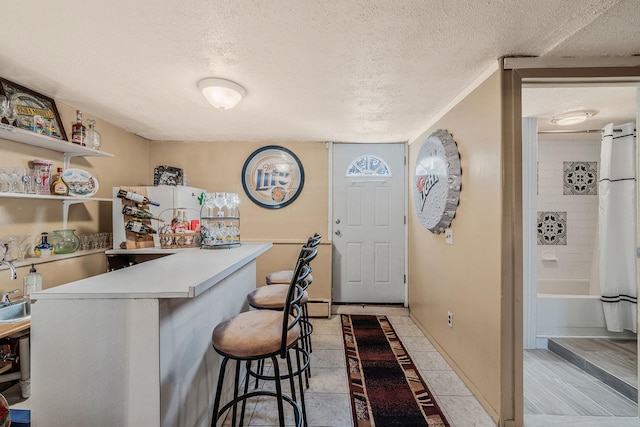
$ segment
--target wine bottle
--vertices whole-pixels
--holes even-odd
[[[140,235],[156,234],[156,230],[140,221],[128,220],[125,226],[126,230],[131,231]]]
[[[85,145],[86,132],[86,128],[82,122],[82,112],[79,110],[76,111],[77,115],[76,121],[72,125],[72,142],[81,145]]]
[[[62,178],[63,169],[59,167],[57,169],[57,173],[51,182],[50,189],[50,194],[54,195],[67,196],[69,193],[69,188]]]
[[[151,201],[146,197],[137,193],[120,189],[118,192],[117,197],[133,201],[137,203],[144,204],[150,204],[156,206],[160,206],[160,204],[156,202]]]
[[[152,213],[143,209],[134,206],[124,205],[122,211],[123,214],[140,219],[151,219],[160,221],[164,223],[164,220],[158,217],[154,217]]]

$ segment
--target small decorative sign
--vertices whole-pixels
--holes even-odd
[[[66,141],[67,137],[57,109],[54,100],[50,98],[3,78],[0,78],[0,95],[4,95],[15,105],[17,112],[16,126],[19,128],[42,134]]]
[[[272,209],[282,208],[293,202],[301,193],[304,183],[304,171],[301,163],[294,153],[284,147],[276,146],[265,146],[253,152],[245,161],[242,172],[242,183],[246,194],[253,202],[262,207]]]

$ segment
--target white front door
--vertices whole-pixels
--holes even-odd
[[[344,144],[334,143],[333,148],[333,187],[332,191],[333,209],[332,215],[333,263],[333,301],[339,303],[405,303],[405,172],[406,144]]]

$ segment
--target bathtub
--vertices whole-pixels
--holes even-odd
[[[539,339],[555,337],[636,337],[633,333],[627,331],[620,333],[607,331],[604,316],[600,295],[589,294],[590,284],[588,280],[539,280],[537,284],[538,288],[536,302],[536,334]]]

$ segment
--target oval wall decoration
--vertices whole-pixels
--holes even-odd
[[[430,135],[421,146],[416,162],[413,185],[414,204],[417,215],[422,225],[435,234],[443,233],[446,228],[450,226],[451,222],[455,215],[459,203],[461,168],[460,158],[456,142],[448,131],[439,129]]]
[[[255,151],[248,157],[243,166],[241,179],[244,190],[247,195],[253,202],[262,207],[272,209],[282,208],[293,202],[301,193],[304,183],[304,171],[301,163],[295,154],[286,148],[278,146],[265,146]]]

